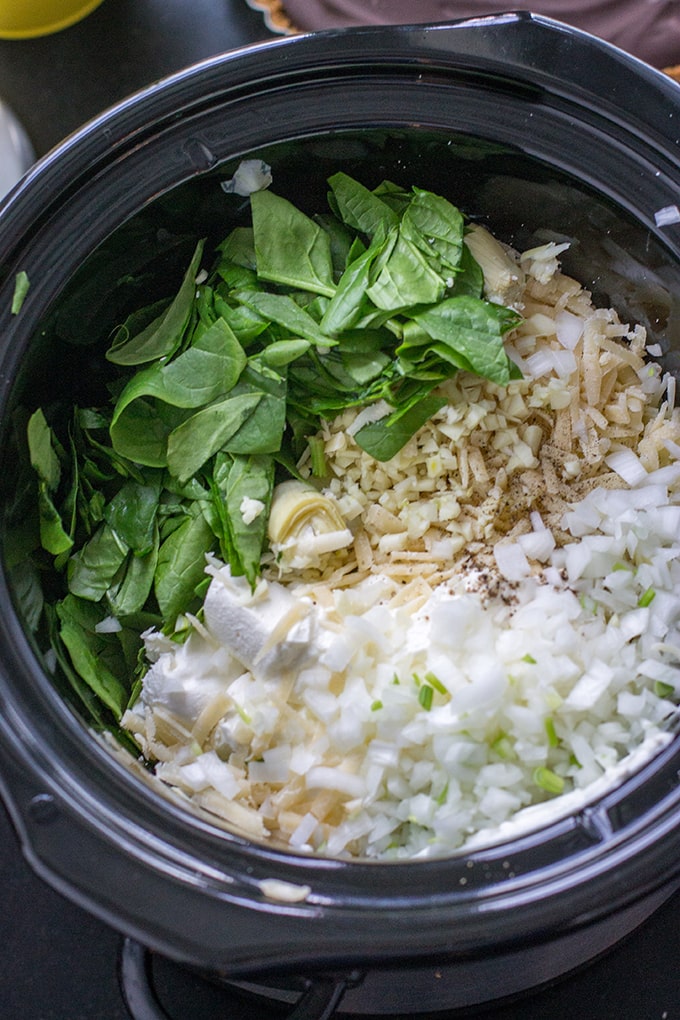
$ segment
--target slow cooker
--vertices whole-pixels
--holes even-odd
[[[15,410],[48,394],[79,391],[92,374],[91,348],[56,341],[53,325],[66,306],[79,307],[85,333],[107,319],[106,262],[112,250],[126,252],[170,228],[178,235],[220,237],[226,232],[219,185],[245,157],[259,156],[272,166],[279,191],[314,209],[333,170],[443,191],[507,242],[521,246],[545,229],[572,242],[565,268],[604,302],[646,326],[672,372],[678,365],[677,287],[680,274],[679,141],[680,109],[676,84],[636,59],[570,27],[525,13],[508,13],[445,24],[342,30],[268,42],[203,62],[140,92],[92,122],[41,161],[6,198],[0,213],[0,407],[4,511],[11,505],[16,468],[9,427]],[[217,977],[283,985],[302,971],[312,984],[296,1015],[329,1017],[338,1006],[351,1014],[435,1011],[475,1005],[533,987],[587,961],[630,932],[677,888],[680,871],[680,748],[676,740],[626,782],[580,812],[504,844],[439,860],[393,864],[313,858],[259,845],[182,810],[131,773],[90,728],[56,686],[24,612],[5,524],[0,589],[0,784],[30,864],[55,888],[137,942]],[[31,283],[19,312],[12,305],[18,273]]]

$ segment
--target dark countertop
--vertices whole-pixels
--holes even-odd
[[[119,100],[169,74],[224,51],[273,38],[261,15],[248,7],[243,0],[104,0],[100,7],[78,24],[54,35],[28,40],[0,40],[0,96],[22,120],[37,155],[41,156],[78,127]]]
[[[22,120],[37,155],[41,156],[85,122],[133,92],[188,65],[224,51],[272,38],[261,16],[240,0],[105,0],[98,9],[78,25],[51,36],[27,41],[0,41],[0,96]],[[128,1015],[119,992],[117,958],[121,937],[43,884],[26,866],[6,815],[0,809],[0,868],[4,903],[0,918],[0,1015],[6,1020],[124,1020]],[[680,895],[676,895],[626,941],[585,970],[514,1005],[486,1008],[477,1014],[479,1020],[564,1020],[579,1015],[590,1020],[679,1020]],[[188,984],[191,1007],[177,1015],[198,1020],[209,1016],[262,1017],[262,1011],[226,1012],[210,991]]]

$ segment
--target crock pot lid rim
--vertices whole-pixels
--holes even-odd
[[[531,73],[540,87],[562,83],[575,103],[580,97],[581,106],[603,101],[602,89],[596,90],[592,79],[586,88],[575,79],[573,53],[563,70],[553,63],[544,69],[519,59],[521,52],[528,53],[532,42],[540,53],[548,40],[566,39],[584,51],[582,56],[598,52],[601,78],[605,64],[616,73],[634,72],[638,80],[678,106],[677,85],[665,75],[631,55],[583,31],[528,10],[432,24],[376,26],[325,30],[320,32],[266,40],[212,56],[165,77],[125,97],[75,131],[42,157],[5,199],[0,211],[10,210],[42,175],[55,173],[63,179],[64,167],[75,149],[79,165],[109,153],[117,143],[134,144],[134,135],[154,116],[177,116],[197,103],[204,103],[212,85],[219,89],[253,82],[251,64],[266,81],[304,71],[313,72],[352,59],[364,63],[371,58],[380,66],[394,60],[410,63],[419,54],[449,66],[454,58],[477,69]],[[447,33],[454,45],[447,49],[427,44],[440,33]],[[664,131],[667,118],[652,103],[647,111]],[[472,43],[485,39],[485,45],[456,50],[455,41],[462,42],[467,33]],[[415,46],[404,48],[403,39],[423,38],[423,48]],[[333,35],[341,45],[328,54],[328,37]],[[625,109],[627,95],[617,97],[616,110]],[[634,96],[630,114],[637,117],[639,104]],[[231,84],[223,80],[226,72],[235,71]],[[498,47],[495,35],[503,32],[503,47]],[[514,29],[522,33],[515,39],[507,33]],[[193,88],[196,83],[202,86],[194,97]]]

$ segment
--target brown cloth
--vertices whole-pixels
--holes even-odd
[[[680,63],[680,0],[538,0],[495,5],[487,0],[282,0],[277,6],[285,12],[294,27],[301,31],[314,31],[326,28],[366,25],[423,23],[454,20],[506,11],[529,10],[576,27],[603,39],[658,68],[663,68]]]

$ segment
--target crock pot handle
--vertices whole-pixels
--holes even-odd
[[[120,982],[126,1006],[133,1020],[170,1020],[169,1016],[158,1001],[154,989],[150,966],[150,955],[148,949],[130,938],[125,938],[122,945],[120,963]],[[308,981],[308,985],[286,1020],[331,1020],[348,988],[356,986],[361,981],[361,974],[356,971],[347,974],[333,975],[322,975]],[[225,1014],[220,1020],[230,1020]]]
[[[356,975],[322,976],[310,981],[309,986],[303,994],[293,1010],[286,1020],[329,1020],[333,1016],[343,997],[347,988],[357,983]]]

